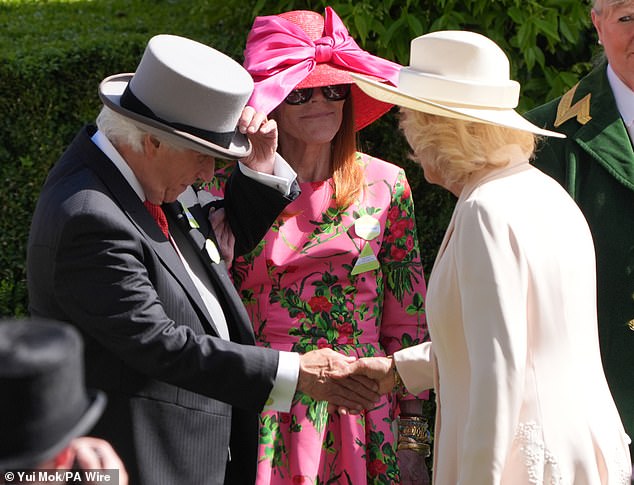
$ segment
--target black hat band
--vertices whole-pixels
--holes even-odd
[[[205,130],[188,125],[179,123],[170,122],[159,117],[146,105],[134,95],[128,84],[120,99],[120,106],[124,108],[169,126],[177,130],[186,132],[222,147],[228,149],[235,134],[235,130],[228,132],[217,132]]]

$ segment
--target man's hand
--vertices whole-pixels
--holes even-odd
[[[243,111],[239,121],[238,126],[240,132],[247,135],[252,145],[252,151],[249,157],[239,160],[253,170],[267,174],[273,174],[273,171],[278,138],[277,123],[273,120],[268,120],[265,114],[261,112],[256,112],[254,108],[247,106]]]
[[[353,413],[357,413],[364,409],[373,407],[380,397],[377,391],[378,387],[371,379],[361,375],[351,378],[351,364],[356,361],[355,357],[345,356],[330,349],[325,348],[306,353],[300,356],[300,368],[297,389],[317,400],[329,401],[330,405],[341,406]]]

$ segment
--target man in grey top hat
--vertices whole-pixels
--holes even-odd
[[[195,181],[213,177],[215,157],[240,160],[239,169],[228,183],[223,209],[235,238],[234,252],[239,255],[253,248],[283,208],[299,194],[292,170],[275,152],[277,139],[276,123],[245,107],[253,87],[251,78],[239,64],[210,47],[177,36],[161,35],[151,38],[135,74],[113,75],[101,82],[99,93],[104,106],[94,127],[84,127],[49,174],[34,213],[28,245],[27,273],[31,313],[71,322],[84,333],[87,383],[106,392],[109,403],[93,432],[112,443],[123,458],[133,484],[246,484],[255,482],[258,412],[264,409],[288,410],[297,388],[318,399],[360,410],[378,399],[373,381],[346,379],[350,359],[325,348],[302,355],[256,347],[251,322],[227,274],[208,215],[211,201],[191,187]]]
[[[124,465],[109,443],[101,439],[85,436],[103,412],[106,400],[103,392],[85,389],[81,336],[73,327],[61,322],[36,319],[0,321],[0,434],[0,483],[30,483],[43,481],[39,471],[45,471],[45,482],[65,483],[69,481],[87,483],[95,476],[84,472],[101,469],[101,477],[107,475],[115,485],[127,485],[128,479]]]

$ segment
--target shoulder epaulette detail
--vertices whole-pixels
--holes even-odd
[[[558,105],[556,119],[554,123],[554,127],[558,127],[569,119],[576,117],[578,122],[583,125],[584,125],[593,118],[590,115],[590,105],[591,93],[588,94],[578,102],[571,106],[572,100],[579,84],[579,82],[563,95]]]

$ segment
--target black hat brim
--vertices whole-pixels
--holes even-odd
[[[11,456],[0,457],[0,469],[24,469],[36,466],[54,457],[67,446],[75,438],[87,434],[94,426],[104,411],[106,403],[106,396],[102,391],[96,390],[89,390],[87,393],[89,402],[88,406],[76,424],[57,440],[55,444],[44,449],[31,452],[25,452]]]

